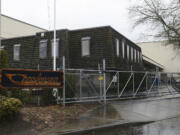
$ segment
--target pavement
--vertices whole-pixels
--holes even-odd
[[[175,117],[177,118],[168,119],[160,121],[150,124],[149,124],[135,128],[135,131],[137,134],[136,135],[179,135],[180,133],[180,117]],[[138,131],[140,133],[138,134]]]
[[[175,117],[177,118],[168,119],[160,121],[155,122],[150,124],[135,124],[127,125],[129,124],[124,124],[117,126],[112,126],[106,127],[99,129],[87,130],[78,132],[68,133],[68,135],[179,135],[180,133],[180,117]]]
[[[124,120],[128,121],[129,123],[136,122],[144,122],[153,121],[157,121],[161,120],[175,117],[180,116],[180,98],[169,98],[167,99],[146,100],[138,100],[132,101],[118,102],[114,102],[110,104],[116,109],[123,119]]]
[[[70,122],[63,126],[59,127],[58,125],[47,132],[41,134],[44,135],[59,135],[72,133],[79,132],[87,130],[87,131],[109,127],[111,127],[119,125],[137,123],[146,123],[159,121],[164,120],[171,118],[175,118],[180,116],[180,94],[175,94],[177,95],[167,95],[165,96],[152,98],[136,100],[116,101],[111,102],[106,105],[103,105],[103,106],[85,114],[76,119],[68,121]]]

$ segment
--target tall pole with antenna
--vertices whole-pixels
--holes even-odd
[[[56,71],[56,48],[57,50],[56,45],[56,0],[54,0],[54,44],[53,49],[54,53],[53,60],[53,70]]]
[[[0,51],[1,49],[1,43],[2,33],[1,35],[2,31],[2,21],[1,17],[2,19],[1,10],[2,4],[1,0],[0,1]]]
[[[53,49],[54,53],[53,60],[53,71],[56,71],[56,48],[57,50],[56,44],[57,46],[56,41],[56,0],[54,0],[54,44]],[[55,88],[52,90],[56,93],[57,103],[58,105],[59,103],[58,97],[59,98],[58,90],[59,89]]]

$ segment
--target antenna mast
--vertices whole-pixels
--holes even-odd
[[[56,48],[57,50],[56,43],[56,0],[54,0],[54,44],[53,48],[54,50],[53,63],[53,70],[56,71]]]

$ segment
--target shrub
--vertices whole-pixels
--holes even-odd
[[[7,98],[8,94],[7,90],[0,88],[0,95],[2,96],[6,96]]]
[[[22,104],[27,104],[31,102],[31,95],[30,91],[25,91],[21,90],[16,89],[12,90],[11,91],[11,96],[12,98],[16,98],[22,101],[24,103]]]
[[[15,117],[18,113],[19,112],[21,107],[22,107],[22,103],[19,99],[13,98],[1,97],[0,100],[0,120],[9,120],[15,118]]]
[[[1,64],[1,68],[8,68],[8,57],[6,51],[2,50],[0,51],[1,53],[1,58],[0,56],[1,60],[0,58]]]

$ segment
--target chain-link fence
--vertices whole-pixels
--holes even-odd
[[[76,69],[64,69],[64,88],[57,89],[57,92],[52,89],[34,89],[12,90],[0,90],[0,95],[3,95],[11,97],[15,97],[21,99],[24,104],[39,105],[44,105],[60,103],[66,104],[66,103],[89,102],[102,102],[106,103],[106,101],[111,100],[127,99],[136,98],[145,98],[157,96],[171,95],[175,95],[179,94],[180,90],[180,73],[175,73],[153,72],[127,71],[105,70],[98,70]]]
[[[106,101],[110,100],[114,100],[134,98],[146,98],[154,96],[158,96],[171,95],[179,94],[180,90],[180,73],[172,73],[158,72],[136,71],[129,71],[107,70],[106,67],[105,60],[103,60],[102,68],[99,65],[99,70],[77,69],[71,69],[65,68],[65,56],[63,59],[62,68],[58,68],[64,72],[64,87],[60,89],[47,89],[49,90],[40,89],[32,91],[33,90],[22,91],[26,94],[27,92],[31,100],[25,99],[25,100],[34,102],[38,104],[42,104],[42,103],[46,104],[63,103],[64,105],[67,103],[86,102],[90,102],[97,101],[106,103]],[[21,92],[19,95],[23,95]],[[21,96],[24,97],[29,97],[27,96]]]
[[[95,70],[75,69],[66,69],[65,72],[65,89],[64,87],[65,95],[60,99],[64,99],[64,103],[82,102],[95,101],[102,101],[106,102],[108,100],[124,99],[133,98],[145,98],[155,96],[162,96],[172,94],[172,95],[177,94],[179,93],[180,83],[180,74],[178,73],[172,73],[154,72],[150,72],[128,71],[124,71],[102,70]]]

